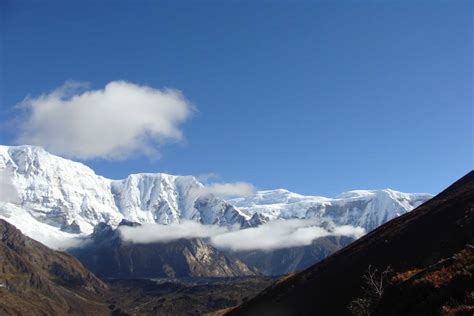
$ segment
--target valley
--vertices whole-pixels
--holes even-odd
[[[131,315],[201,315],[241,304],[254,296],[274,282],[276,278],[254,276],[252,277],[217,278],[165,279],[156,280],[134,279],[107,279],[106,282],[115,290],[109,299],[112,304],[116,302]]]

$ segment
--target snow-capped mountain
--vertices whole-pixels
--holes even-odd
[[[389,189],[381,190],[356,190],[343,193],[334,198],[330,198],[315,196],[305,196],[281,189],[256,192],[253,196],[228,200],[229,202],[241,210],[253,216],[256,214],[268,220],[298,218],[302,219],[317,218],[328,220],[337,225],[346,225],[359,226],[369,231],[396,217],[409,211],[431,198],[431,194],[417,193],[403,193]]]
[[[82,164],[50,154],[40,147],[30,146],[0,146],[0,172],[17,194],[14,200],[0,201],[0,216],[41,239],[44,231],[44,239],[50,235],[61,236],[64,232],[90,234],[96,225],[103,222],[116,227],[122,219],[142,223],[156,223],[163,224],[178,223],[183,220],[193,220],[206,224],[229,225],[238,225],[243,228],[256,226],[274,219],[305,218],[317,218],[330,221],[337,225],[350,225],[363,227],[369,231],[391,219],[412,209],[430,198],[430,194],[417,194],[403,193],[391,190],[350,191],[333,198],[301,195],[284,190],[259,191],[249,197],[225,200],[211,194],[206,194],[205,186],[192,176],[177,176],[160,173],[134,174],[122,180],[111,180],[95,174],[93,170]],[[54,229],[54,234],[46,231],[45,226]],[[30,227],[35,221],[39,224],[34,230]],[[29,223],[27,227],[22,227],[22,223]],[[5,199],[4,194],[0,194],[0,199]]]
[[[154,223],[165,224],[178,223],[182,220],[194,220],[206,224],[230,225],[246,223],[249,217],[222,199],[210,194],[205,194],[201,183],[194,176],[178,176],[160,173],[152,174],[133,174],[122,180],[111,180],[111,189],[118,209],[125,219],[140,223]]]
[[[9,147],[0,145],[0,170],[14,188],[17,195],[16,199],[18,204],[29,211],[30,215],[40,222],[67,229],[72,224],[77,224],[82,232],[92,232],[94,226],[100,222],[109,222],[117,226],[123,217],[117,208],[111,190],[111,181],[95,174],[93,170],[82,164],[55,156],[38,147],[28,146]]]
[[[164,224],[177,223],[184,219],[195,220],[205,224],[244,224],[249,217],[218,197],[208,194],[203,194],[203,185],[192,176],[176,176],[159,173],[153,174],[134,174],[123,180],[112,180],[96,175],[93,170],[82,164],[50,154],[40,147],[30,146],[0,146],[0,170],[17,193],[16,202],[38,221],[60,228],[64,231],[91,233],[96,225],[102,222],[117,226],[122,219],[144,223],[155,223]]]

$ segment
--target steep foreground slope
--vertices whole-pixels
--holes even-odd
[[[422,269],[411,270],[404,273],[395,274],[391,285],[386,288],[379,302],[374,305],[374,314],[383,315],[429,314],[432,315],[440,313],[447,315],[474,315],[474,247],[469,244],[466,248],[446,259],[442,259],[438,262]],[[440,301],[445,303],[440,309]]]
[[[230,311],[228,315],[333,315],[368,314],[368,310],[377,315],[412,315],[444,313],[470,311],[474,304],[473,271],[472,252],[471,245],[474,241],[474,172],[470,172],[437,196],[409,213],[394,219],[331,256],[300,273],[280,280],[253,299]],[[362,310],[355,308],[350,311],[348,307],[359,299],[366,300],[368,295],[367,282],[367,274],[376,270],[388,272],[383,274],[375,274],[374,279],[381,280],[387,275],[388,286],[383,292],[381,299]],[[426,296],[410,297],[410,293],[425,293],[431,299],[426,302]],[[454,272],[457,268],[462,269],[458,276]],[[395,308],[397,304],[402,304],[401,310]],[[442,268],[443,264],[451,267]],[[456,290],[449,291],[450,286]],[[414,287],[421,284],[421,288]]]
[[[107,286],[86,269],[73,257],[67,254],[54,251],[35,241],[25,236],[17,229],[5,221],[0,219],[0,233],[1,237],[0,250],[0,315],[109,315],[113,312],[119,315],[119,310],[112,311],[105,302],[103,298],[107,291]]]

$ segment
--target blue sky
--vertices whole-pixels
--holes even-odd
[[[89,83],[88,90],[99,90],[112,81],[122,80],[158,89],[169,88],[178,89],[195,109],[193,115],[178,125],[184,136],[181,141],[170,141],[159,146],[160,159],[153,159],[139,154],[123,160],[90,159],[83,161],[99,174],[112,178],[121,178],[136,172],[162,172],[199,175],[214,173],[219,176],[215,181],[247,181],[260,189],[283,188],[305,194],[332,195],[351,189],[380,188],[436,193],[470,170],[473,165],[473,3],[468,1],[251,1],[20,1],[1,1],[0,123],[0,144],[15,144],[18,140],[17,124],[10,124],[21,112],[13,107],[27,96],[35,97],[58,88],[69,80]],[[135,105],[131,102],[129,111],[134,111]]]

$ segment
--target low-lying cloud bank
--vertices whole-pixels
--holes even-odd
[[[309,220],[303,220],[294,219],[290,220],[276,220],[260,226],[243,230],[233,231],[227,233],[214,236],[211,239],[212,244],[218,248],[223,248],[236,251],[255,250],[272,250],[276,249],[310,245],[314,239],[329,236],[338,236],[343,235],[358,238],[364,234],[363,228],[346,225],[337,227],[330,231],[316,225],[315,221]]]
[[[122,226],[119,227],[119,231],[123,239],[135,243],[167,242],[179,239],[202,238],[208,238],[229,232],[229,228],[215,225],[205,225],[192,221],[186,221],[179,224],[162,225],[156,224],[144,224],[138,227]]]
[[[118,227],[122,237],[127,242],[140,243],[167,242],[174,240],[185,238],[205,238],[209,239],[210,243],[217,248],[235,251],[263,250],[268,251],[277,249],[310,245],[312,241],[318,238],[330,236],[346,236],[356,238],[361,237],[365,232],[363,228],[347,225],[341,226],[337,226],[331,229],[326,229],[320,226],[318,221],[310,220],[291,219],[289,220],[276,220],[257,227],[239,230],[237,227],[224,227],[212,225],[205,225],[195,222],[188,221],[178,224],[165,225],[149,224],[136,227]]]

